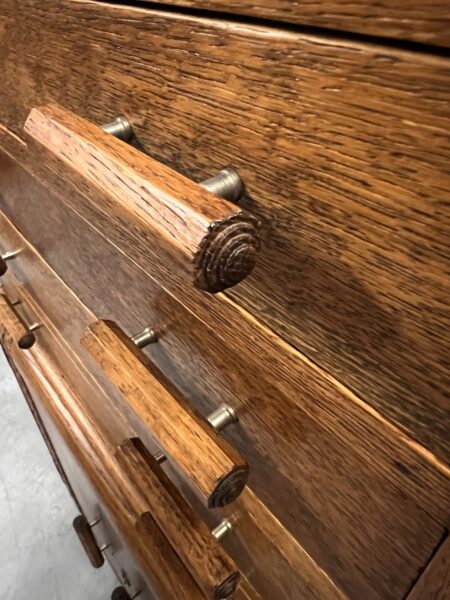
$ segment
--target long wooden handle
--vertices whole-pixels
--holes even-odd
[[[234,285],[247,276],[254,267],[259,246],[259,222],[235,205],[210,193],[180,174],[103,131],[98,127],[56,105],[32,109],[23,129],[37,142],[48,149],[58,162],[61,175],[76,184],[77,188],[85,190],[87,185],[101,190],[107,201],[120,204],[131,223],[135,218],[144,223],[146,233],[157,237],[162,247],[174,250],[172,266],[181,276],[186,277],[198,288],[213,293]]]
[[[82,343],[100,365],[105,373],[120,391],[129,405],[150,429],[165,451],[189,478],[209,508],[222,506],[235,500],[244,488],[248,478],[248,466],[236,451],[201,417],[188,407],[182,395],[148,358],[114,323],[107,321],[99,321],[90,326],[83,336]]]
[[[86,518],[84,515],[78,515],[73,521],[72,525],[89,560],[91,564],[94,568],[100,568],[104,563],[104,558]]]
[[[34,334],[27,327],[21,318],[19,317],[7,296],[3,293],[0,293],[0,333],[3,345],[8,346],[12,343],[17,344],[22,349],[28,349],[35,343],[36,339]]]
[[[154,519],[196,582],[207,598],[216,599],[228,598],[234,593],[239,579],[239,573],[237,567],[186,501],[139,439],[128,439],[120,445],[116,453],[116,458],[131,481],[136,493],[130,500],[141,519],[145,519],[148,512]]]

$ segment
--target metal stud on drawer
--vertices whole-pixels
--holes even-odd
[[[143,348],[150,344],[158,342],[158,336],[156,332],[150,327],[146,327],[146,328],[131,337],[132,342],[138,347],[142,349]]]
[[[204,181],[199,183],[201,187],[217,196],[232,202],[237,202],[243,193],[244,188],[242,180],[238,173],[231,167],[226,167],[216,175]],[[131,123],[125,117],[119,116],[113,122],[100,126],[104,131],[121,140],[128,142],[132,139],[134,135]]]
[[[12,251],[8,251],[0,255],[0,276],[4,275],[6,272],[8,268],[7,261],[8,261],[15,258],[21,251],[21,249],[17,249]]]
[[[41,327],[40,323],[35,322],[30,325],[26,324],[21,316],[20,316],[14,307],[21,304],[20,300],[10,301],[4,293],[0,293],[0,323],[9,333],[11,337],[17,344],[20,349],[25,350],[31,348],[36,341],[36,338],[34,332]]]

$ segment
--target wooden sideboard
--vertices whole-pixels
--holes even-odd
[[[324,2],[187,0],[121,3],[80,0],[3,0],[0,4],[0,59],[3,87],[0,99],[0,333],[2,344],[56,464],[81,512],[73,526],[94,568],[109,560],[120,580],[111,597],[167,600],[219,598],[274,600],[442,600],[449,597],[449,498],[450,212],[449,208],[450,26],[442,0],[425,3]]]

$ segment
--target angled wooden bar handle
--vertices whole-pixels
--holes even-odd
[[[212,194],[180,174],[121,141],[80,117],[55,105],[32,109],[23,128],[35,141],[49,150],[59,163],[64,177],[75,182],[78,187],[94,186],[108,196],[108,201],[120,204],[133,219],[138,218],[145,226],[145,232],[157,237],[162,244],[174,251],[173,267],[181,276],[186,277],[198,288],[214,293],[236,284],[248,275],[254,267],[259,246],[259,222],[253,217],[245,213],[237,206]]]
[[[15,310],[11,302],[4,293],[0,293],[0,334],[5,345],[9,345],[14,342],[20,349],[29,349],[35,343],[36,339],[34,333],[30,331],[21,318]]]
[[[227,598],[235,592],[240,577],[237,567],[206,526],[187,503],[153,456],[148,451],[138,438],[125,440],[117,449],[116,458],[129,478],[136,493],[130,500],[139,518],[145,520],[149,514],[158,525],[206,597],[215,600]]]
[[[165,451],[183,471],[203,498],[208,507],[218,507],[229,503],[236,499],[244,488],[248,478],[248,466],[240,456],[213,428],[208,422],[188,407],[182,395],[148,358],[114,323],[107,321],[98,321],[89,327],[83,336],[82,343],[99,364],[105,373],[120,391],[129,405],[150,429]]]
[[[104,559],[103,555],[86,518],[84,515],[78,515],[73,521],[72,525],[89,560],[91,564],[94,568],[100,568],[104,563]]]

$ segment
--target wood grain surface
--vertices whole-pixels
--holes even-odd
[[[343,599],[344,595],[301,546],[255,495],[246,488],[237,501],[223,509],[207,510],[191,490],[186,497],[210,527],[215,527],[222,517],[231,517],[235,525],[233,534],[225,539],[226,549],[251,579],[252,584],[242,575],[236,598],[259,599],[258,590],[263,598],[286,597],[290,599],[326,597],[331,600]],[[1,241],[20,243],[23,251],[13,270],[21,277],[20,269],[24,269],[26,273],[26,286],[56,325],[59,335],[73,348],[77,348],[76,339],[80,337],[84,322],[89,321],[76,304],[75,297],[48,267],[43,271],[41,259],[11,225],[0,215]],[[72,458],[63,440],[58,436],[56,450],[70,476],[77,498],[92,521],[98,518],[98,499],[90,491],[92,486],[76,461]],[[109,420],[115,407],[107,403],[113,397],[100,398],[97,390],[85,387],[71,362],[64,365],[64,372],[75,378],[77,387],[84,397],[89,399],[89,410],[101,408],[100,414],[95,410],[95,422],[106,423],[112,446],[129,431],[125,423],[125,415],[121,419],[122,433],[110,425]],[[113,544],[113,555],[107,551],[108,559],[122,566],[123,550]],[[95,531],[106,544],[111,542],[111,530],[99,524]],[[186,494],[188,487],[177,475],[173,482]],[[46,343],[45,331],[52,328],[46,321],[45,330],[39,332],[39,344]],[[51,430],[53,444],[56,434],[52,422],[47,420],[46,425]],[[52,351],[60,358],[64,356],[57,345]],[[11,271],[8,276],[7,287],[11,290],[12,276]],[[40,313],[37,318],[45,321]],[[166,467],[171,465],[166,461]]]
[[[146,520],[148,512],[157,523],[207,598],[218,600],[230,597],[236,590],[239,580],[239,570],[194,511],[186,502],[180,493],[153,457],[138,438],[123,442],[118,448],[115,455],[136,491],[134,505],[139,519]]]
[[[67,475],[61,462],[57,454],[55,447],[38,410],[34,399],[31,394],[15,364],[10,358],[8,351],[11,346],[12,340],[8,341],[6,337],[11,334],[6,333],[6,327],[2,332],[1,344],[3,349],[6,350],[5,356],[15,377],[28,406],[47,448],[56,469],[67,488],[75,503],[79,507],[78,501],[75,495],[71,484],[68,479]]]
[[[233,534],[224,540],[227,549],[239,562],[240,568],[245,570],[265,598],[279,597],[308,598],[324,597],[328,600],[341,600],[345,597],[302,547],[254,494],[247,487],[235,503],[221,510],[221,516],[232,518],[234,525]],[[21,280],[24,276],[24,284],[39,304],[45,307],[45,311],[52,319],[61,335],[74,348],[84,329],[84,323],[91,321],[77,307],[75,297],[66,287],[66,293],[62,290],[65,286],[48,267],[16,230],[0,214],[0,242],[19,244],[24,249],[13,271]],[[89,486],[80,475],[78,468],[70,460],[70,475],[75,478],[77,496],[89,506],[96,501],[87,498]],[[255,588],[242,576],[235,598],[260,599]],[[217,510],[213,512],[203,508],[197,499],[195,506],[212,529],[220,519]],[[159,363],[166,350],[153,346],[155,360]],[[73,222],[65,219],[73,236],[77,236],[77,230]],[[85,242],[85,238],[78,238],[79,248],[88,248],[93,244]],[[90,512],[91,520],[97,518],[98,512],[94,505]],[[138,272],[134,275],[128,271],[131,283],[140,277]],[[97,396],[88,395],[91,409]],[[29,184],[28,192],[34,196],[36,190]],[[58,452],[64,456],[68,453],[58,446]],[[132,303],[127,313],[131,315],[134,311]],[[113,269],[121,280],[120,269]],[[187,497],[190,502],[195,499],[192,493]],[[103,417],[111,411],[109,406]],[[102,245],[101,237],[96,248]],[[21,193],[22,198],[26,198],[28,194]],[[75,263],[81,264],[74,255]],[[169,305],[170,312],[175,307]],[[69,313],[72,319],[66,318]],[[180,313],[180,308],[174,311]],[[186,491],[186,485],[181,490]]]
[[[449,64],[446,58],[259,26],[74,1],[39,3],[31,0],[3,1],[1,8],[3,39],[0,52],[4,67],[0,120],[15,134],[14,145],[26,156],[28,151],[19,137],[30,108],[54,101],[97,124],[122,114],[130,118],[139,141],[152,157],[199,182],[228,163],[237,168],[248,190],[241,206],[263,222],[263,245],[257,268],[231,295],[239,303],[391,421],[448,463],[448,395],[449,317],[448,304],[448,187]],[[117,230],[119,215],[105,215],[94,197],[89,207],[78,205],[77,209],[137,263],[159,261],[157,248],[152,259],[142,254],[153,253],[137,232]],[[174,274],[154,263],[152,274],[167,287]],[[70,202],[69,196],[61,183],[62,200]],[[45,165],[34,164],[35,173]]]
[[[342,600],[343,596],[324,573],[253,493],[248,490],[241,495],[235,508],[231,504],[226,507],[230,514],[222,513],[223,517],[232,515],[235,529],[229,539],[240,539],[242,543],[228,545],[231,555],[236,556],[243,568],[247,571],[264,598],[281,596],[294,600],[299,596],[307,598],[325,597]],[[94,418],[95,423],[107,423],[109,453],[121,434],[110,427],[109,422],[112,407],[99,397],[95,389],[86,389],[74,364],[69,361],[64,365],[64,379],[67,385],[67,375],[75,381],[84,398],[88,399],[89,411],[97,405],[103,408],[103,414]],[[91,521],[98,518],[98,499],[90,499],[89,489],[91,484],[81,472],[78,463],[71,459],[62,440],[57,445],[58,454],[62,459],[78,498],[84,506],[88,506]],[[46,324],[39,334],[39,342],[47,355],[57,356],[60,361],[65,354],[55,341],[48,346],[49,333],[53,329],[41,313],[37,317]],[[243,576],[235,597],[256,600],[260,598],[254,586]],[[22,242],[21,260],[30,255],[28,243],[19,236],[10,237],[11,229],[5,230],[5,221],[1,221],[2,239]],[[36,266],[32,269],[28,265],[27,270],[30,282],[37,287],[48,287],[61,299],[61,293],[57,285],[41,279],[39,286],[35,278]],[[133,500],[142,501],[135,484],[127,489],[127,506],[129,511]],[[220,520],[220,516],[204,509],[203,515],[212,528]],[[73,314],[73,303],[68,296],[61,304],[66,307],[69,313]],[[111,532],[108,528],[100,537],[106,543],[111,543]],[[113,545],[113,554],[107,558],[112,561],[120,549]],[[27,304],[31,304],[30,297],[23,291]],[[52,440],[55,441],[55,432],[52,424]],[[96,534],[104,528],[96,526]],[[122,422],[123,436],[127,430]],[[59,365],[58,372],[63,373]]]
[[[203,304],[173,287],[172,291],[190,306],[190,311],[163,290],[133,262],[65,206],[63,202],[7,161],[2,160],[2,209],[13,216],[18,226],[95,313],[116,319],[130,335],[149,323],[160,333],[160,342],[149,349],[152,360],[180,387],[193,406],[206,415],[224,401],[237,411],[240,422],[222,433],[251,464],[251,488],[329,578],[351,598],[396,599],[406,593],[435,548],[449,519],[449,478],[445,466],[331,378],[254,321],[234,304],[221,302],[217,296],[208,296]],[[25,262],[29,249],[11,266],[48,311],[72,347],[78,347],[86,316],[69,321],[66,312],[77,314],[77,308],[53,298],[58,287],[53,279],[46,279],[36,261]],[[26,243],[22,237],[12,236],[6,220],[1,221],[4,240]],[[280,559],[280,581],[284,581],[286,564]],[[60,252],[60,239],[64,239],[65,253]],[[96,277],[85,277],[86,266]]]
[[[235,205],[212,194],[176,172],[103,131],[97,127],[56,105],[52,105],[39,109],[33,109],[23,128],[34,140],[48,149],[61,164],[61,172],[66,171],[66,180],[72,176],[83,185],[93,184],[110,197],[109,202],[121,204],[129,215],[128,222],[136,218],[142,221],[148,235],[155,235],[161,250],[169,245],[175,255],[173,269],[179,269],[182,276],[186,275],[188,282],[205,291],[216,293],[234,285],[242,280],[253,270],[259,248],[259,224],[251,215],[245,214]]]
[[[254,582],[262,598],[288,598],[292,599],[307,598],[334,600],[346,600],[347,596],[339,589],[327,575],[312,559],[301,544],[290,535],[278,520],[257,497],[253,491],[247,487],[234,505],[221,508],[221,517],[228,519],[232,526],[232,531],[221,540],[225,548],[231,555],[238,555],[241,571],[247,572],[250,580]],[[198,509],[207,522],[213,519],[203,511],[197,502]],[[245,586],[244,580],[238,589]],[[191,494],[188,500],[192,500]]]
[[[41,344],[36,344],[34,348],[25,352],[14,346],[9,353],[28,385],[38,397],[73,454],[95,487],[102,502],[113,515],[122,535],[149,576],[159,597],[168,600],[185,595],[190,598],[201,600],[204,596],[197,587],[155,522],[151,518],[146,519],[145,527],[133,527],[128,514],[128,497],[133,493],[111,452],[111,440],[108,440],[108,433],[100,429],[99,423],[93,420],[85,405]]]
[[[240,569],[244,569],[264,598],[286,597],[295,599],[299,597],[310,598],[325,597],[329,600],[342,600],[344,596],[301,546],[253,493],[247,488],[237,501],[228,507],[229,513],[223,513],[223,517],[233,518],[234,533],[225,540],[226,549],[239,561]],[[14,270],[20,277],[20,268],[26,271],[26,285],[31,288],[37,300],[45,306],[45,311],[55,320],[60,334],[72,345],[83,329],[83,324],[86,320],[76,308],[73,294],[64,295],[60,288],[64,285],[48,272],[46,276],[39,264],[42,260],[37,256],[33,256],[27,242],[0,217],[1,241],[19,243],[24,250]],[[89,486],[73,463],[69,460],[71,480],[75,477],[76,493],[81,501],[93,503],[87,499]],[[235,598],[260,599],[254,586],[247,581],[245,577],[241,577],[241,581]],[[211,528],[217,524],[219,516],[202,508],[197,499],[195,506]],[[66,314],[72,315],[71,323],[75,325],[71,336]],[[96,397],[91,392],[88,396],[91,408],[96,402]],[[97,510],[91,509],[91,520],[97,519]],[[68,453],[60,446],[57,451],[65,457]],[[190,502],[195,499],[191,493],[187,496]],[[103,404],[103,413],[109,414],[111,407],[106,412]],[[6,286],[11,290],[9,279]],[[186,493],[186,485],[181,489]]]
[[[242,498],[242,510],[229,516],[230,521],[237,532],[241,543],[246,550],[247,556],[252,556],[254,561],[259,562],[265,566],[260,576],[263,581],[260,586],[266,598],[284,597],[301,598],[312,598],[332,600],[346,600],[347,597],[313,561],[302,546],[292,536],[287,535],[281,524],[251,490],[246,490]],[[230,545],[234,540],[230,539]]]
[[[104,547],[102,552],[106,561],[110,564],[118,579],[129,591],[132,596],[139,590],[143,600],[153,600],[154,596],[151,578],[140,562],[134,558],[130,545],[123,537],[114,517],[102,501],[91,481],[71,452],[52,419],[45,409],[39,396],[35,396],[35,400],[52,442],[69,478],[81,510],[90,523],[96,522],[92,529],[100,547]],[[36,394],[43,393],[36,389]]]
[[[213,508],[233,502],[242,491],[248,479],[248,466],[235,450],[199,415],[193,411],[178,390],[134,343],[112,322],[99,321],[89,327],[81,340],[84,346],[100,365],[108,378],[117,386],[127,402],[147,426],[161,445],[163,450],[177,463],[204,499],[208,507]]]
[[[168,5],[231,13],[316,27],[334,29],[378,36],[405,39],[450,47],[450,20],[448,14],[448,4],[443,0],[428,0],[424,2],[413,0],[406,2],[399,0],[384,0],[376,2],[372,0],[311,0],[302,2],[289,0],[156,0],[152,3],[145,0],[136,0],[144,5],[162,4],[161,9]]]
[[[409,595],[407,596],[407,600],[450,600],[450,538],[447,536],[440,546]]]

